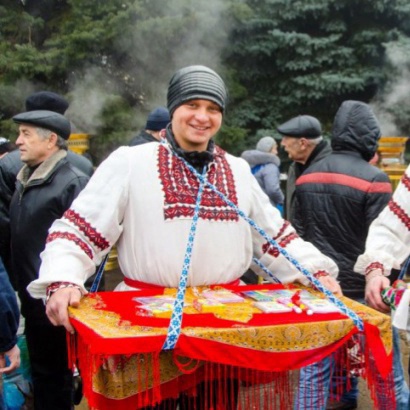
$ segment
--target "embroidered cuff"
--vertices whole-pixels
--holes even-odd
[[[80,286],[70,282],[56,282],[49,285],[46,290],[46,298],[45,303],[47,303],[53,293],[54,293],[58,290],[64,288],[74,288],[78,289],[81,293],[82,294],[83,293]]]
[[[312,275],[317,279],[321,277],[329,276],[330,274],[327,272],[323,270],[321,270],[316,272]]]
[[[384,275],[384,265],[381,263],[377,262],[373,262],[366,267],[365,272],[366,280],[370,274],[371,275],[375,270],[381,270],[382,274],[381,272],[381,275]],[[375,276],[379,276],[380,274],[379,274]]]

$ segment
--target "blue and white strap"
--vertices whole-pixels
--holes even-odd
[[[184,162],[187,167],[200,181],[200,182],[205,184],[212,190],[231,207],[236,211],[238,215],[248,222],[268,243],[274,247],[306,277],[307,277],[314,286],[327,296],[327,298],[339,308],[341,312],[353,320],[354,324],[362,332],[364,329],[363,321],[355,312],[350,309],[330,291],[317,279],[295,259],[272,238],[268,236],[266,232],[260,227],[231,201],[225,195],[218,191],[216,187],[208,181],[201,175],[188,163],[182,158],[178,157]]]
[[[199,216],[201,199],[205,183],[206,183],[206,168],[205,166],[201,177],[200,184],[196,201],[193,219],[190,229],[186,251],[184,258],[183,266],[176,298],[173,307],[173,311],[168,329],[167,336],[162,349],[165,350],[169,350],[174,348],[180,335],[181,330],[184,302],[191,259],[194,241]]]

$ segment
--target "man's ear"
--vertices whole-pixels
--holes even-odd
[[[57,145],[58,137],[56,133],[52,132],[49,137],[49,143],[48,147],[51,148]]]
[[[303,149],[306,148],[307,144],[307,142],[306,138],[305,138],[301,137],[303,138],[299,138],[300,143],[300,147]]]

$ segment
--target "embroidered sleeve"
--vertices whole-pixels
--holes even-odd
[[[291,224],[282,218],[278,210],[271,205],[266,195],[265,196],[258,186],[253,186],[254,204],[254,209],[252,217],[258,225],[262,227],[269,237],[273,239],[278,245],[286,251],[290,258],[298,263],[312,274],[319,272],[336,277],[338,273],[338,269],[335,263],[329,258],[321,253],[316,247],[300,238]],[[268,269],[284,283],[300,282],[309,286],[310,282],[297,268],[294,264],[290,261],[273,245],[265,238],[260,237],[259,233],[255,233],[254,240],[254,254]],[[256,269],[257,273],[267,277],[261,270]]]
[[[391,200],[386,207],[373,222],[370,227],[366,243],[366,249],[364,254],[360,255],[355,265],[354,270],[359,273],[366,274],[376,263],[383,267],[383,271],[386,276],[390,275],[391,269],[399,269],[401,264],[410,253],[410,167],[406,171],[399,185],[396,189]]]
[[[126,150],[131,148],[126,147],[118,150],[112,154],[99,166],[87,185],[73,203],[70,209],[66,211],[62,218],[55,221],[50,229],[45,250],[41,255],[42,262],[38,279],[29,285],[28,290],[33,297],[40,298],[46,298],[46,289],[51,283],[60,282],[69,282],[78,286],[85,292],[84,283],[95,271],[96,267],[117,240],[122,231],[122,221],[128,194],[127,189],[129,178],[129,163]]]

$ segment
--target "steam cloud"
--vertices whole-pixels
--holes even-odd
[[[387,84],[386,91],[375,99],[371,104],[374,111],[379,120],[381,126],[382,134],[388,136],[399,136],[404,133],[397,124],[397,120],[393,112],[402,107],[410,107],[410,42],[400,41],[386,44],[386,53],[388,61],[392,68],[391,72],[392,74]]]
[[[226,44],[229,29],[222,17],[226,5],[223,0],[211,0],[189,4],[183,0],[168,0],[157,14],[152,10],[152,18],[135,22],[131,33],[125,32],[115,41],[115,48],[123,58],[124,63],[122,68],[108,56],[102,55],[98,66],[84,69],[83,73],[77,73],[70,81],[70,89],[69,98],[71,102],[67,115],[82,132],[95,133],[103,120],[101,114],[105,105],[114,94],[126,95],[136,102],[135,124],[129,124],[130,128],[141,128],[145,123],[147,113],[157,106],[166,106],[166,93],[169,79],[175,70],[186,65],[197,64],[206,65],[218,71],[220,64],[220,55]],[[169,24],[169,29],[181,33],[175,44],[171,44],[163,25],[158,24],[158,17],[164,17],[165,24]],[[223,23],[225,36],[216,38],[214,27],[222,27]],[[147,7],[156,7],[152,3],[147,2]],[[172,31],[169,37],[175,39]]]

